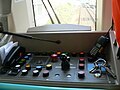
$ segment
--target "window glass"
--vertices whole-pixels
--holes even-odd
[[[34,14],[36,26],[40,26],[48,24],[76,24],[80,25],[91,26],[91,29],[94,30],[95,30],[96,18],[96,0],[33,0]]]

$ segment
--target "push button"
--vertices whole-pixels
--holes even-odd
[[[23,71],[22,69],[22,75],[27,75],[28,74],[28,70],[24,69]]]
[[[39,70],[33,70],[33,76],[38,76],[39,74]]]
[[[83,70],[85,66],[83,65],[85,64],[79,64],[79,69],[82,70]]]
[[[51,55],[52,61],[53,62],[59,61],[58,60],[58,55],[57,54],[53,54]]]
[[[82,64],[80,63],[84,64],[85,62],[85,58],[80,58],[79,60],[79,64]]]
[[[29,71],[31,69],[31,65],[30,64],[26,64],[25,68],[27,68],[25,69]]]
[[[46,67],[47,70],[51,70],[52,69],[52,65],[51,64],[47,64]]]
[[[78,74],[78,78],[83,79],[85,78],[85,72],[83,71],[79,71]]]
[[[36,70],[42,71],[40,70],[42,70],[42,66],[36,66]]]
[[[46,70],[44,71],[43,72],[43,77],[48,77],[49,76],[49,72],[50,71]]]
[[[81,51],[79,54],[80,57],[84,57],[85,56],[85,52]]]

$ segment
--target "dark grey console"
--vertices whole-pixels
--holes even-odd
[[[48,38],[52,40],[61,40],[62,43],[59,45],[57,45],[53,43],[46,42],[34,40],[26,39],[14,36],[13,39],[14,41],[18,41],[20,46],[22,46],[26,48],[26,52],[19,59],[19,60],[10,67],[5,69],[7,71],[4,73],[0,73],[0,81],[3,82],[14,83],[18,83],[34,85],[56,86],[73,87],[81,87],[88,88],[86,87],[99,88],[104,88],[106,89],[119,85],[119,64],[120,66],[119,61],[116,57],[116,46],[113,45],[114,37],[114,33],[110,31],[110,38],[111,40],[107,47],[105,51],[105,58],[104,58],[107,63],[107,64],[110,69],[116,76],[115,78],[108,73],[104,67],[99,69],[102,73],[101,76],[99,70],[98,70],[93,73],[89,72],[95,67],[95,61],[99,59],[100,58],[93,58],[88,55],[89,50],[91,49],[98,37],[105,34],[105,32],[80,32],[75,33],[69,32],[70,33],[64,32],[60,32],[62,33],[29,33],[29,36],[30,35],[41,38]],[[99,63],[99,65],[104,63],[102,59]],[[64,55],[65,53],[66,57],[62,57],[62,53]],[[100,66],[96,67],[99,68]]]

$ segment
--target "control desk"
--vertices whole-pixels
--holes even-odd
[[[110,42],[105,49],[104,55],[101,57],[93,57],[88,54],[88,53],[96,41],[100,36],[105,34],[105,32],[75,32],[63,32],[59,33],[55,32],[56,33],[31,33],[27,34],[30,35],[41,38],[48,38],[51,40],[60,40],[61,42],[60,44],[50,43],[51,42],[46,42],[35,40],[26,39],[19,37],[14,36],[12,40],[15,42],[19,42],[19,46],[18,51],[19,52],[15,53],[14,58],[12,56],[8,63],[4,63],[1,65],[0,74],[0,82],[7,83],[20,84],[37,85],[61,87],[78,88],[89,88],[110,89],[111,87],[115,87],[119,85],[120,82],[118,69],[120,64],[119,65],[119,61],[115,56],[115,51],[116,49],[113,44],[115,38],[114,36],[114,32],[110,32]],[[16,50],[15,48],[13,52]]]

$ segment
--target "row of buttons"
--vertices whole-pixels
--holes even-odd
[[[15,76],[21,71],[21,67],[27,62],[28,59],[29,61],[32,55],[31,53],[27,53],[25,56],[21,56],[21,57],[15,64],[8,73],[8,75],[12,75]]]
[[[82,51],[78,53],[76,52],[70,52],[72,53],[67,52],[63,52],[57,51],[59,52],[37,52],[33,53],[36,55],[47,56],[51,56],[53,54],[57,54],[58,56],[62,54],[62,53],[66,53],[64,54],[75,57],[77,56],[84,57],[85,56],[85,52]]]
[[[78,73],[78,78],[82,79],[85,78],[85,71],[84,73],[85,65],[85,58],[80,58],[79,61],[79,67],[80,71]]]
[[[49,76],[49,70],[53,69],[52,68],[52,65],[51,64],[47,64],[46,66],[46,70],[43,71],[43,77],[45,77]],[[31,69],[31,65],[30,64],[26,64],[25,69],[22,70],[22,75],[27,75],[29,70]],[[36,68],[37,69],[33,70],[33,76],[38,76],[40,71],[42,70],[42,66],[36,66]]]

